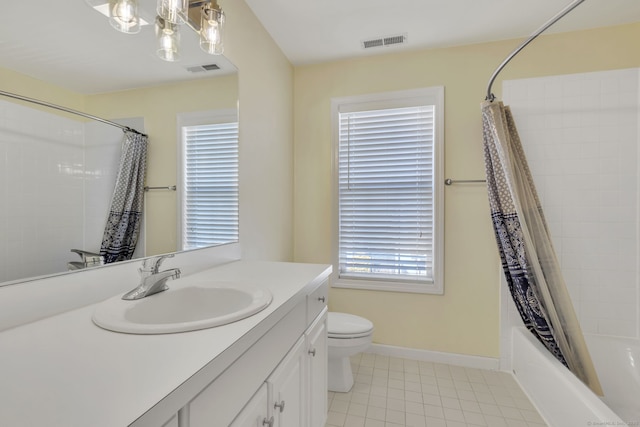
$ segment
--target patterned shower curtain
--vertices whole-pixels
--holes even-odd
[[[137,242],[139,234],[144,194],[144,183],[146,168],[146,157],[148,136],[125,130],[122,146],[122,152],[119,170],[113,195],[109,214],[103,236],[100,252],[107,263],[132,259]]]
[[[482,104],[484,149],[490,208],[496,239],[509,289],[518,311],[525,325],[552,354],[598,395],[602,395],[602,390],[566,287],[560,269],[543,212],[510,109],[497,101],[493,102],[487,101]]]

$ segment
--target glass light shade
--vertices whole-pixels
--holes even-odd
[[[156,19],[156,22],[157,56],[165,61],[174,62],[180,60],[180,40],[179,25],[164,21],[159,15]]]
[[[109,22],[114,28],[121,32],[129,34],[135,34],[140,32],[140,19],[138,13],[138,0],[109,0]]]
[[[186,17],[188,13],[189,0],[157,0],[157,14],[163,19],[167,22],[174,24],[180,24],[184,22],[184,17]]]
[[[224,12],[219,9],[213,9],[205,7],[202,12],[200,36],[200,46],[202,50],[210,54],[218,55],[223,53],[224,48],[223,43],[223,37],[225,17]]]

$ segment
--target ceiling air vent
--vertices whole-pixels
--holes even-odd
[[[375,47],[396,45],[397,44],[403,44],[407,42],[407,37],[406,33],[401,35],[398,35],[382,37],[362,41],[361,43],[363,48],[366,49]]]
[[[208,64],[206,65],[201,65],[189,67],[186,69],[190,72],[195,73],[199,72],[212,71],[218,70],[221,68],[215,64]]]

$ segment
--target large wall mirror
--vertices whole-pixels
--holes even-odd
[[[160,188],[146,192],[142,234],[136,252],[137,257],[173,252],[183,249],[180,232],[183,161],[183,127],[196,126],[183,118],[198,117],[201,123],[220,123],[220,117],[233,122],[233,112],[237,116],[238,83],[237,68],[222,55],[210,55],[200,50],[198,35],[185,25],[180,30],[180,61],[166,62],[155,55],[158,48],[155,24],[155,0],[139,0],[139,12],[144,24],[138,34],[124,34],[115,30],[98,8],[107,0],[83,0],[63,2],[34,0],[4,5],[0,21],[0,90],[50,102],[132,127],[149,135],[146,186]],[[123,132],[115,127],[51,109],[0,96],[0,285],[20,282],[33,277],[68,272],[68,262],[80,260],[71,248],[98,252],[119,162]]]

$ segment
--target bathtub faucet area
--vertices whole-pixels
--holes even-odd
[[[122,298],[124,300],[137,300],[167,290],[166,280],[179,278],[181,273],[178,268],[170,269],[160,272],[159,269],[162,262],[167,258],[173,257],[173,254],[153,257],[143,260],[143,267],[139,270],[141,275],[140,283],[136,288],[125,294]]]
[[[67,267],[70,271],[74,270],[83,269],[88,267],[99,266],[104,265],[104,258],[101,254],[87,251],[79,249],[71,249],[71,252],[75,253],[79,255],[82,261],[71,261],[67,263]]]

